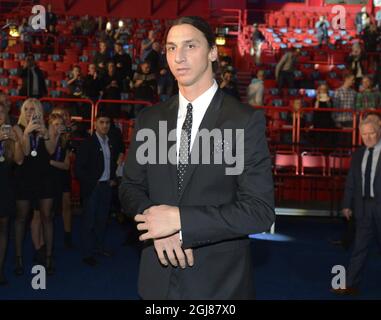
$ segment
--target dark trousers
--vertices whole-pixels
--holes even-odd
[[[363,213],[357,213],[356,218],[356,227],[354,245],[347,272],[347,287],[356,287],[359,285],[361,278],[361,272],[365,265],[366,260],[372,240],[376,236],[381,246],[381,215],[380,208],[376,204],[376,200],[364,200],[364,204]]]
[[[89,197],[84,199],[84,206],[82,232],[83,253],[84,257],[88,257],[92,255],[95,248],[103,248],[104,241],[107,223],[111,202],[112,190],[108,182],[106,183],[98,183]]]
[[[293,88],[295,88],[295,79],[294,72],[292,71],[281,71],[279,72],[278,85],[278,89],[280,90],[286,87],[290,89]]]

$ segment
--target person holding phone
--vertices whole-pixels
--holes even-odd
[[[22,150],[24,154],[24,160],[22,164],[17,166],[15,170],[16,200],[15,239],[16,260],[15,275],[21,275],[24,273],[23,260],[23,252],[22,248],[25,231],[25,226],[29,212],[32,207],[38,208],[41,218],[44,240],[46,246],[44,250],[46,255],[46,259],[45,264],[48,275],[53,274],[54,270],[52,258],[53,242],[53,230],[52,207],[54,195],[54,181],[50,173],[50,158],[54,153],[56,148],[58,137],[52,128],[47,129],[44,123],[43,111],[41,103],[37,99],[29,98],[23,103],[17,125],[15,127],[16,133],[21,143]]]
[[[316,96],[314,104],[314,108],[318,111],[313,112],[313,127],[316,129],[331,129],[335,128],[331,112],[327,111],[320,111],[320,110],[329,108],[333,108],[332,100],[329,95],[329,87],[325,84],[321,84],[316,91]],[[315,145],[328,146],[326,145],[332,143],[332,132],[321,132],[314,132]]]
[[[55,166],[58,169],[61,182],[60,186],[62,187],[59,194],[57,194],[58,198],[57,201],[62,209],[62,214],[64,226],[64,244],[65,248],[69,249],[73,248],[72,239],[72,222],[71,199],[71,181],[72,179],[70,167],[70,159],[73,157],[74,147],[70,140],[70,134],[77,129],[76,124],[71,122],[70,115],[66,108],[57,107],[52,110],[51,116],[57,115],[63,118],[63,127],[61,127],[60,138],[58,143],[65,152],[61,152],[61,163],[63,155],[64,157],[65,168],[67,163],[69,163],[68,169],[62,169]],[[52,159],[51,164],[52,166]]]
[[[16,162],[20,164],[23,160],[23,154],[20,146],[20,142],[12,127],[9,123],[9,119],[8,115],[9,109],[5,104],[0,103],[0,191],[1,189],[0,196],[0,285],[4,285],[7,284],[3,269],[6,252],[8,241],[8,225],[10,216],[14,214],[15,210],[14,184],[12,177],[12,168],[14,163]]]

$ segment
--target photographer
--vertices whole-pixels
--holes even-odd
[[[19,75],[22,79],[22,86],[19,93],[22,96],[37,98],[41,98],[47,94],[47,90],[43,73],[38,67],[35,63],[33,54],[29,53],[26,58],[23,68],[19,71]]]
[[[100,79],[96,70],[96,65],[94,64],[90,64],[88,68],[88,74],[85,78],[83,84],[83,92],[84,96],[94,101],[98,100],[99,98],[102,87],[102,83]]]
[[[52,257],[53,243],[53,230],[52,207],[54,195],[54,180],[51,175],[50,166],[50,158],[54,153],[56,148],[58,137],[51,127],[47,129],[44,123],[42,104],[36,99],[30,98],[23,103],[21,109],[18,124],[15,128],[16,133],[19,138],[24,155],[24,159],[23,163],[15,167],[16,201],[15,240],[16,258],[15,275],[21,275],[24,273],[22,245],[25,233],[25,225],[31,208],[38,207],[40,217],[42,225],[44,240],[46,247],[45,251],[46,259],[45,263],[47,274],[50,275],[54,273]],[[32,237],[39,234],[38,230],[34,230],[32,220]],[[33,238],[35,245],[39,239]],[[37,251],[42,248],[36,248]]]
[[[64,226],[64,244],[65,248],[69,249],[73,248],[72,241],[72,222],[71,199],[71,181],[70,160],[73,155],[73,147],[70,141],[71,134],[76,128],[75,124],[71,123],[69,114],[66,109],[56,107],[52,112],[49,118],[49,124],[53,126],[53,128],[59,135],[56,150],[50,162],[59,187],[57,191],[57,196],[55,199],[56,208],[60,208],[62,211],[62,215]]]
[[[70,92],[71,97],[76,98],[81,98],[83,93],[83,81],[81,73],[81,70],[79,66],[74,66],[67,81],[67,82]]]
[[[8,229],[9,217],[14,214],[15,210],[14,185],[12,177],[12,167],[14,162],[21,163],[23,160],[23,156],[18,137],[9,123],[9,119],[8,115],[9,109],[6,105],[0,103],[0,191],[1,189],[0,198],[0,285],[4,285],[7,284],[3,271],[4,263],[8,241]]]

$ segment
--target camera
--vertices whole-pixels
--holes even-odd
[[[72,124],[69,126],[62,125],[59,130],[61,134],[62,133],[64,134],[67,133],[65,134],[72,133],[75,129],[74,124]]]
[[[39,114],[34,114],[32,117],[32,122],[35,124],[40,124],[41,122],[41,118]]]
[[[73,128],[69,126],[65,126],[63,129],[63,133],[71,133],[73,130]]]
[[[9,135],[11,132],[12,126],[7,124],[3,124],[1,127],[1,132],[5,135]]]

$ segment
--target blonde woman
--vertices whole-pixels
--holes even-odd
[[[14,183],[12,176],[12,168],[15,162],[21,164],[23,160],[23,155],[18,137],[9,123],[8,113],[10,109],[5,104],[0,102],[0,191],[1,189],[0,196],[0,285],[4,285],[7,284],[3,271],[4,263],[8,240],[8,229],[9,217],[14,214],[15,210]]]
[[[72,223],[71,200],[71,184],[70,161],[72,154],[71,150],[72,148],[69,141],[70,130],[74,127],[70,121],[70,116],[67,110],[63,108],[54,108],[50,117],[49,122],[56,130],[60,130],[60,138],[58,142],[55,154],[50,162],[53,167],[58,180],[58,185],[60,188],[57,193],[56,202],[62,203],[62,214],[64,226],[64,246],[68,249],[72,248]]]
[[[316,91],[316,98],[314,104],[315,110],[320,110],[329,108],[333,108],[333,103],[331,98],[329,95],[329,87],[325,84],[321,84]],[[316,129],[322,128],[325,129],[331,129],[335,128],[335,126],[332,117],[332,113],[328,111],[318,111],[313,113],[313,127]],[[314,132],[314,137],[316,146],[327,146],[328,144],[332,144],[332,132],[321,132]]]
[[[15,271],[16,275],[21,275],[24,273],[23,260],[23,252],[22,248],[25,231],[25,226],[30,208],[38,208],[41,218],[44,240],[46,244],[46,266],[48,274],[53,274],[54,270],[52,261],[53,235],[52,206],[54,194],[54,182],[51,175],[50,163],[50,157],[55,151],[58,138],[51,129],[47,129],[44,123],[43,110],[40,102],[37,99],[31,98],[25,101],[22,106],[17,126],[14,127],[17,135],[21,141],[21,145],[24,155],[24,162],[20,165],[16,166],[15,172],[16,194],[15,244],[16,254],[16,264]],[[33,232],[33,234],[38,234],[38,232]]]

